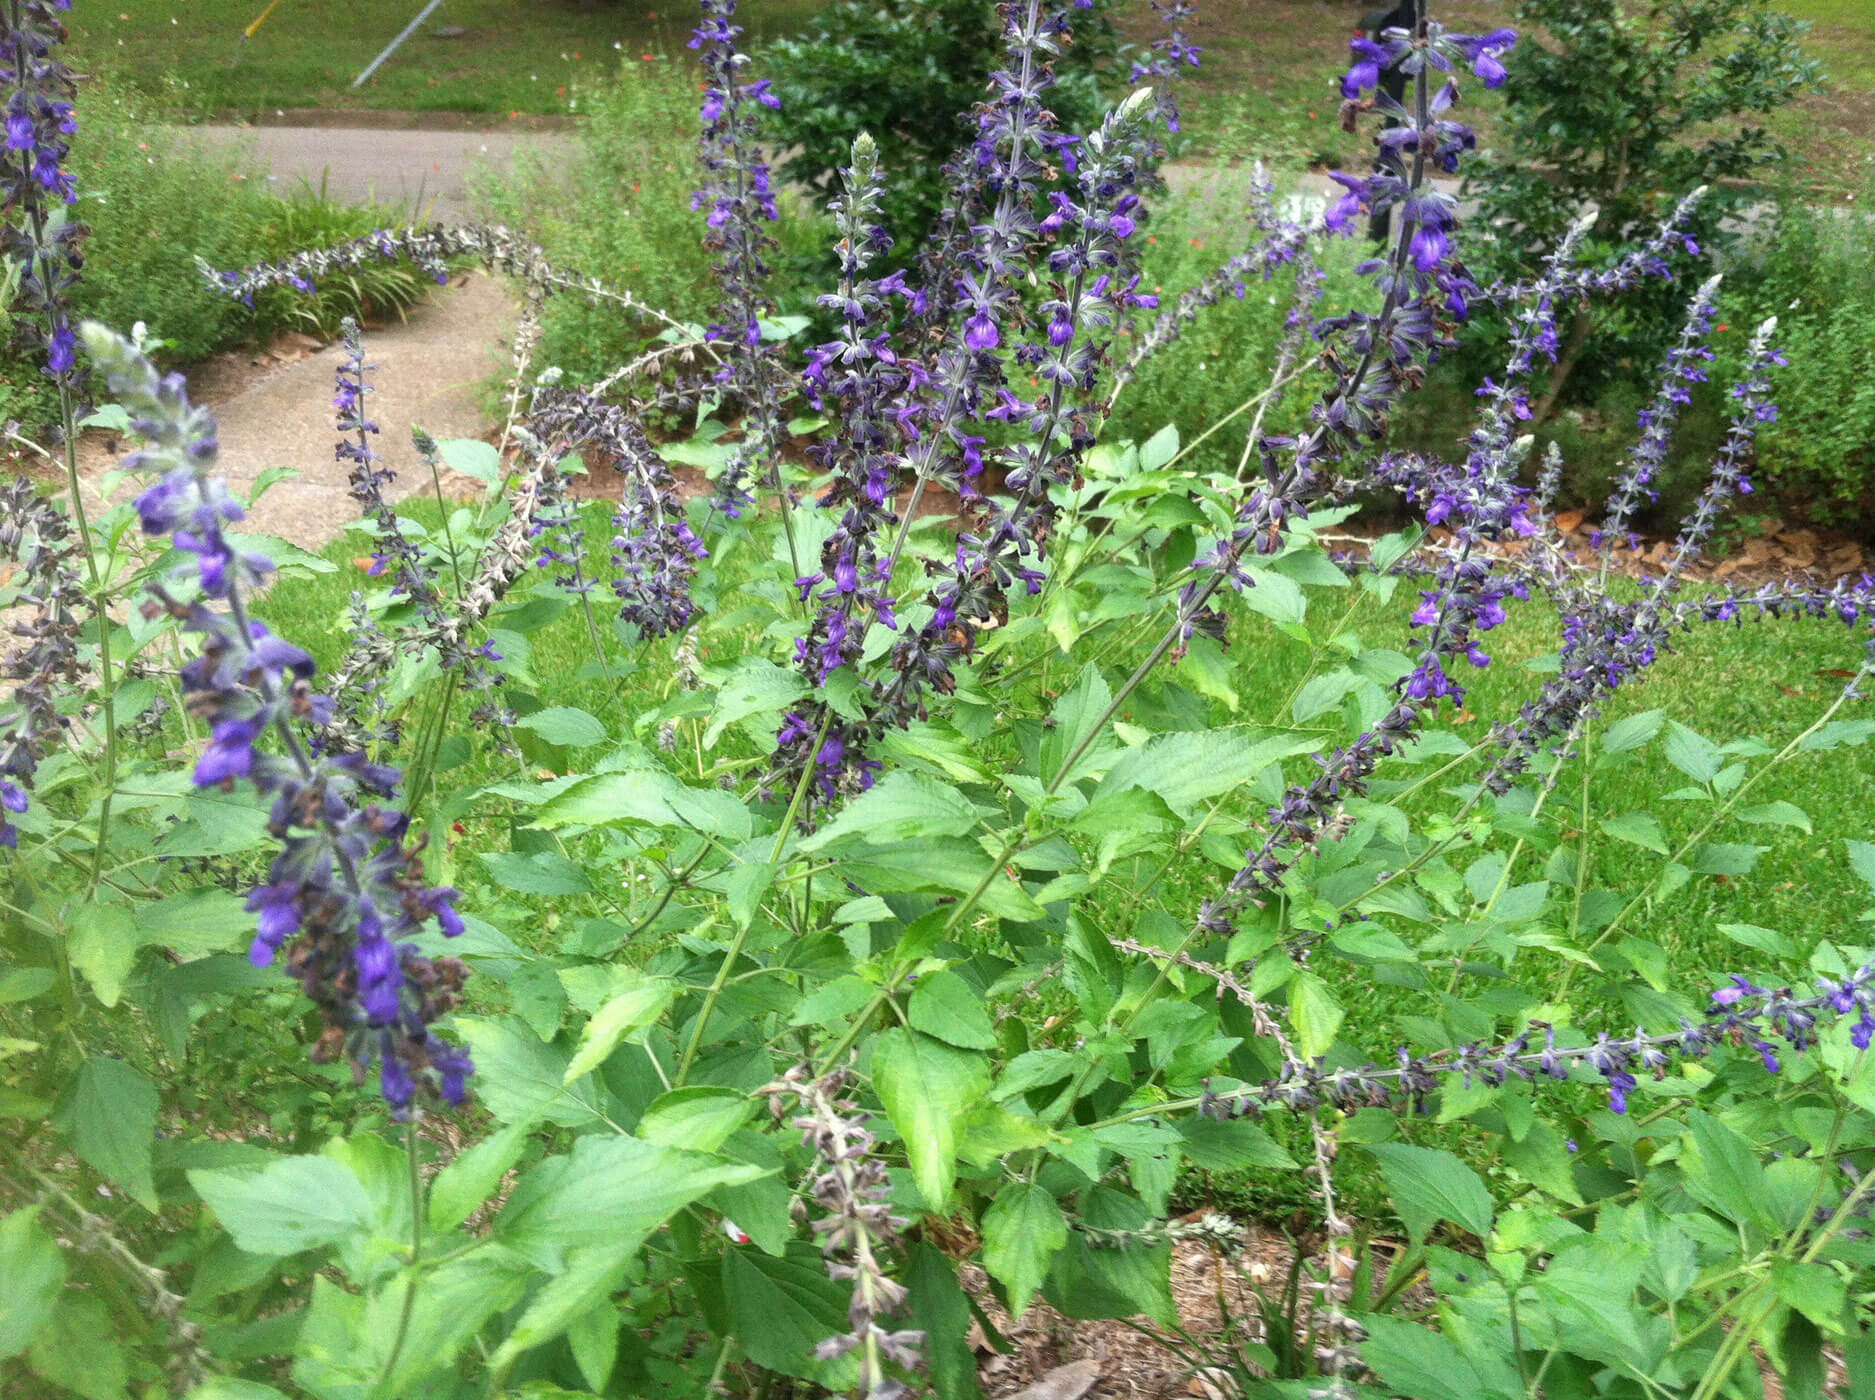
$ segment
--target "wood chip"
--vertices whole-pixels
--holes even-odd
[[[1009,1397],[1005,1400],[1078,1400],[1089,1391],[1100,1375],[1101,1365],[1097,1360],[1085,1359],[1054,1368],[1029,1386]]]

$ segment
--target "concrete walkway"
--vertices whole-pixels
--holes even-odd
[[[403,321],[365,335],[368,382],[367,416],[380,426],[372,447],[397,475],[387,493],[394,499],[433,488],[411,445],[411,426],[420,426],[437,438],[480,437],[489,426],[481,408],[480,388],[503,367],[518,315],[518,300],[506,281],[477,271],[449,287],[437,289]],[[215,365],[196,377],[193,397],[215,411],[219,430],[219,471],[238,495],[246,496],[264,470],[289,467],[299,474],[268,489],[247,519],[245,530],[281,537],[308,550],[319,551],[362,513],[347,491],[348,465],[337,459],[333,395],[343,347],[334,345],[279,365],[225,398],[217,395]],[[117,466],[117,459],[93,433],[81,449],[81,468],[91,481]],[[139,488],[134,482],[119,487],[119,494]]]
[[[182,136],[220,150],[245,152],[252,164],[264,171],[277,193],[290,194],[303,180],[317,189],[323,180],[329,194],[345,202],[379,201],[403,205],[412,214],[450,224],[469,222],[474,217],[468,187],[471,172],[481,166],[493,171],[510,169],[523,154],[563,160],[572,154],[575,139],[567,132],[478,131],[315,127],[205,125],[183,129]]]

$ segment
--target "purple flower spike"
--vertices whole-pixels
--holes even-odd
[[[209,472],[215,459],[213,419],[190,404],[179,376],[161,377],[136,345],[93,323],[83,328],[89,355],[148,443],[130,465],[163,472],[163,510],[144,512],[172,522],[174,537],[203,561],[196,577],[207,597],[225,601],[226,612],[180,599],[159,583],[145,612],[154,617],[166,612],[202,641],[201,654],[180,670],[190,709],[209,724],[211,739],[195,769],[197,784],[230,787],[243,778],[271,802],[270,830],[282,845],[265,882],[250,892],[245,907],[259,916],[249,960],[266,967],[292,942],[286,967],[318,1010],[325,1028],[311,1055],[317,1063],[345,1057],[362,1084],[375,1062],[381,1089],[397,1117],[409,1114],[419,1094],[459,1103],[470,1065],[430,1027],[454,1005],[468,971],[456,958],[425,958],[411,939],[433,918],[447,937],[464,931],[452,888],[427,886],[405,814],[374,802],[394,791],[402,775],[354,753],[315,757],[301,741],[298,724],[330,715],[332,702],[313,693],[311,657],[247,617],[245,594],[272,566],[230,548],[222,534],[226,493]],[[362,421],[363,379],[342,380],[339,409],[359,436],[351,445],[356,471],[372,474]]]

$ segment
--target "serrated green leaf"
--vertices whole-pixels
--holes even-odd
[[[996,1041],[989,1015],[982,998],[964,979],[950,971],[939,971],[919,979],[908,1001],[907,1016],[912,1028],[964,1049],[988,1050],[995,1047]]]
[[[750,1182],[767,1174],[763,1168],[711,1155],[655,1145],[633,1137],[593,1134],[576,1139],[569,1155],[549,1157],[523,1174],[508,1197],[495,1225],[495,1239],[552,1272],[562,1268],[568,1251],[625,1238],[642,1238],[683,1208],[719,1187]]]
[[[990,1072],[984,1056],[958,1049],[919,1032],[895,1028],[882,1033],[873,1043],[871,1068],[874,1086],[892,1124],[903,1139],[919,1191],[930,1209],[941,1211],[951,1191],[963,1114],[990,1089]]]
[[[548,743],[571,748],[587,747],[603,743],[608,737],[608,731],[602,722],[584,710],[565,706],[552,706],[522,717],[516,721],[516,727],[529,730]]]
[[[744,656],[720,685],[703,740],[704,748],[713,748],[727,725],[759,715],[778,716],[805,693],[805,682],[797,672],[780,667],[761,656]]]
[[[1446,1219],[1482,1238],[1489,1235],[1494,1214],[1491,1196],[1479,1176],[1451,1152],[1399,1143],[1375,1143],[1364,1148],[1379,1161],[1396,1209],[1415,1243],[1422,1243],[1433,1222]]]
[[[634,1129],[637,1136],[659,1145],[715,1153],[755,1114],[756,1103],[738,1090],[714,1086],[692,1085],[670,1090],[650,1103]]]
[[[1601,828],[1607,835],[1664,855],[1671,853],[1663,829],[1656,818],[1645,812],[1632,812],[1601,821]]]
[[[844,839],[857,837],[870,844],[882,845],[934,837],[964,837],[981,821],[976,805],[951,786],[927,775],[899,770],[888,775],[847,804],[832,821],[799,843],[799,850],[814,853]]]
[[[13,1211],[0,1220],[0,1278],[6,1281],[0,1289],[0,1360],[17,1355],[31,1344],[48,1322],[61,1295],[67,1275],[63,1251],[36,1221],[41,1207],[36,1205]]]
[[[444,1233],[455,1229],[487,1201],[524,1152],[534,1124],[525,1120],[510,1124],[463,1151],[434,1177],[428,1190],[428,1221],[431,1232]]]
[[[108,1008],[117,1005],[143,942],[143,931],[132,912],[121,906],[87,902],[77,907],[66,943],[72,965],[84,974],[99,1002]]]
[[[592,1017],[582,1030],[577,1048],[563,1074],[562,1085],[570,1085],[602,1063],[628,1037],[642,1032],[657,1022],[675,998],[677,986],[669,979],[641,975],[622,979],[610,998]]]
[[[287,1255],[332,1244],[350,1234],[369,1229],[373,1213],[370,1198],[351,1170],[328,1157],[294,1157],[278,1160],[260,1171],[192,1170],[186,1174],[190,1183],[243,1252],[261,1255]]]
[[[1011,1315],[1018,1321],[1042,1286],[1054,1257],[1067,1243],[1068,1229],[1064,1215],[1051,1193],[1036,1184],[1017,1181],[1004,1184],[982,1219],[984,1268],[1006,1288]]]
[[[94,1056],[82,1063],[55,1111],[55,1125],[68,1136],[79,1157],[117,1185],[152,1213],[160,1209],[150,1167],[158,1104],[157,1090],[138,1070],[124,1061]]]
[[[1138,452],[1138,465],[1142,471],[1154,471],[1166,465],[1179,452],[1180,436],[1176,425],[1168,424],[1157,431],[1140,446]]]
[[[1290,986],[1289,999],[1290,1015],[1296,1031],[1298,1050],[1306,1059],[1325,1054],[1332,1046],[1345,1013],[1319,976],[1305,972],[1294,979]]]

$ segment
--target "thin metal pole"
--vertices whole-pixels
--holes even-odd
[[[375,72],[442,2],[442,0],[429,0],[423,10],[410,22],[350,85],[355,89],[363,85]]]

